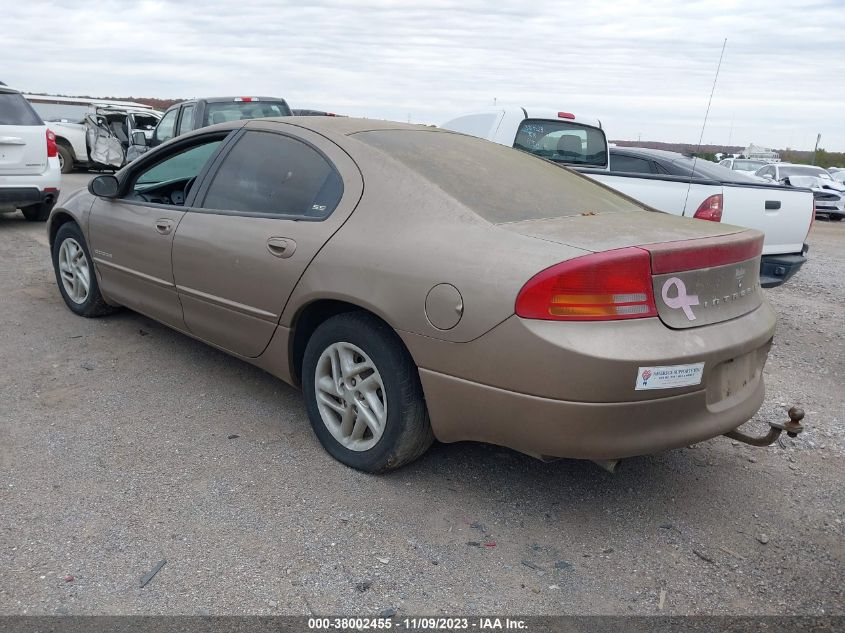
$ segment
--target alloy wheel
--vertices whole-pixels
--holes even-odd
[[[315,395],[321,419],[334,438],[347,449],[355,451],[366,451],[377,444],[384,432],[387,415],[387,401],[383,381],[374,363],[364,351],[351,343],[337,342],[326,348],[320,356],[315,369]]]
[[[82,304],[88,299],[91,277],[91,270],[85,253],[81,246],[75,239],[68,237],[62,243],[59,250],[58,262],[61,281],[67,295],[75,304]]]

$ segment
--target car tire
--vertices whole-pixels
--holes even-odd
[[[330,318],[318,326],[308,341],[303,358],[302,381],[308,415],[314,432],[327,452],[343,464],[368,473],[380,473],[398,468],[420,457],[429,447],[434,439],[416,366],[399,338],[391,327],[373,315],[363,312],[348,312]],[[352,372],[341,370],[343,359],[349,361],[345,367],[356,367]]]
[[[53,207],[53,204],[38,203],[40,204],[23,207],[21,210],[26,220],[32,222],[45,222],[48,218]]]
[[[62,225],[57,232],[52,249],[52,259],[58,288],[68,308],[78,315],[85,317],[98,317],[112,313],[117,309],[106,302],[100,292],[90,253],[81,230],[76,223],[69,222]],[[87,289],[83,288],[87,282]]]
[[[65,174],[73,172],[74,166],[74,161],[72,151],[64,145],[59,143],[57,146],[57,151],[60,163],[61,173]]]

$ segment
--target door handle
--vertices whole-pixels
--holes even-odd
[[[267,241],[267,247],[269,252],[276,257],[284,258],[288,258],[293,255],[296,249],[296,244],[294,240],[288,238],[278,237],[270,237]]]
[[[155,228],[157,232],[163,235],[168,235],[172,231],[173,225],[173,221],[166,219],[159,219],[155,221]]]

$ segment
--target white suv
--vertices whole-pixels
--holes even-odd
[[[61,174],[55,137],[24,97],[16,90],[0,85],[0,213],[13,212],[20,208],[28,221],[46,221],[58,197],[61,180]]]

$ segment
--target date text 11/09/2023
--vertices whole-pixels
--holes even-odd
[[[350,617],[334,618],[308,618],[308,629],[312,631],[349,631],[384,630],[393,629],[409,631],[422,631],[427,630],[438,631],[476,630],[480,631],[511,630],[528,631],[527,623],[521,619],[492,617],[477,617],[473,618],[457,617],[413,617],[398,619],[384,618]]]

